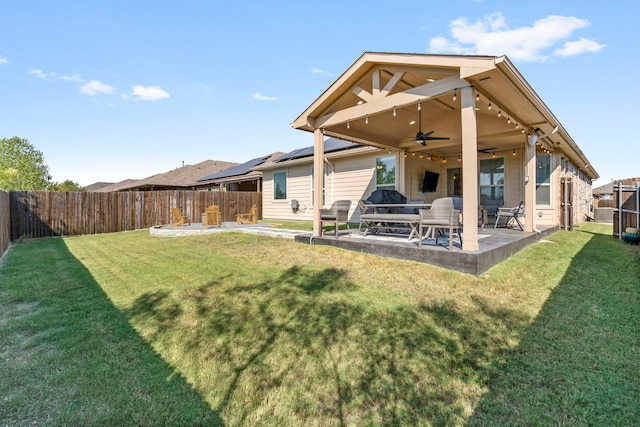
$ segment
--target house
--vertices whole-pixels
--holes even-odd
[[[334,200],[347,199],[352,201],[351,222],[358,222],[357,200],[367,198],[374,190],[382,188],[398,190],[410,199],[420,199],[430,202],[439,197],[458,195],[463,196],[463,251],[478,251],[477,213],[479,207],[487,203],[514,206],[525,201],[525,231],[537,231],[537,226],[568,227],[575,221],[580,223],[589,213],[592,187],[590,182],[599,176],[571,136],[507,57],[382,53],[366,52],[311,104],[292,124],[294,128],[313,133],[313,154],[310,148],[303,150],[305,156],[289,156],[263,167],[263,217],[278,219],[314,219],[314,235],[321,235],[318,207],[330,205]],[[422,187],[427,175],[438,180],[434,188]],[[338,144],[356,144],[339,150],[327,150],[324,146]],[[321,180],[313,177],[319,169],[323,171]]]
[[[594,207],[613,207],[614,201],[613,197],[614,189],[614,181],[599,187],[593,189],[592,191],[594,202]]]
[[[269,164],[284,154],[283,152],[276,152],[269,155],[263,156],[253,159],[241,164],[237,164],[226,169],[199,178],[195,184],[197,189],[232,191],[262,191],[262,172],[255,168],[265,164]]]
[[[221,171],[230,167],[238,165],[238,163],[213,160],[208,160],[192,165],[185,165],[168,172],[154,175],[138,180],[125,180],[112,185],[100,188],[96,191],[102,192],[119,191],[137,191],[182,190],[191,190],[196,188],[198,179],[203,176]]]
[[[614,207],[614,187],[619,184],[626,185],[631,185],[640,186],[640,176],[635,178],[631,178],[615,180],[607,184],[598,187],[593,189],[594,207]]]

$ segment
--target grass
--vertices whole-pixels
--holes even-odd
[[[639,299],[640,268],[638,248],[611,239],[611,227],[586,223],[572,232],[561,232],[518,253],[479,278],[426,265],[271,238],[232,233],[180,238],[151,238],[146,231],[38,241],[13,245],[0,268],[0,425],[576,425],[634,425],[640,416]]]

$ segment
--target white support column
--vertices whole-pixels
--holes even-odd
[[[462,156],[463,196],[463,242],[462,249],[466,251],[476,251],[479,249],[478,240],[478,211],[479,207],[478,198],[478,166],[477,143],[477,125],[474,94],[471,86],[460,89],[461,95]]]
[[[538,231],[535,225],[535,209],[536,199],[535,195],[536,187],[536,137],[533,141],[529,138],[525,143],[525,163],[524,167],[525,179],[525,221],[524,230],[528,232]]]
[[[323,206],[322,193],[324,166],[324,136],[321,128],[314,131],[314,193],[313,232],[313,236],[321,236],[322,234],[320,215],[320,210]]]

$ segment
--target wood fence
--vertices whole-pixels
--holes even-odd
[[[613,223],[614,227],[613,234],[622,240],[622,234],[627,227],[636,228],[640,228],[640,186],[622,185],[614,185],[614,196],[615,204],[613,212]]]
[[[170,223],[170,209],[176,207],[180,209],[182,214],[191,218],[192,222],[201,223],[201,215],[209,205],[219,205],[222,221],[234,221],[237,213],[247,213],[254,204],[258,207],[258,217],[261,218],[261,192],[186,191],[174,190],[172,191],[152,191],[118,192],[59,192],[37,191],[18,191],[10,193],[10,211],[11,241],[54,236],[68,236],[117,232],[148,228]]]
[[[10,209],[10,193],[0,190],[0,257],[1,259],[8,248],[11,240],[11,232]]]

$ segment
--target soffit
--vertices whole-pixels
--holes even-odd
[[[507,150],[522,148],[527,141],[527,134],[539,129],[540,133],[549,133],[558,124],[559,132],[542,140],[548,147],[561,150],[577,165],[588,163],[585,156],[539,97],[506,57],[365,53],[292,123],[293,128],[310,131],[321,127],[326,135],[391,150],[430,152],[441,156],[458,155],[461,151],[461,88],[472,87],[473,94],[478,96],[476,106],[478,148]],[[433,131],[433,136],[449,137],[447,141],[430,141],[426,148],[415,142],[417,131]]]

